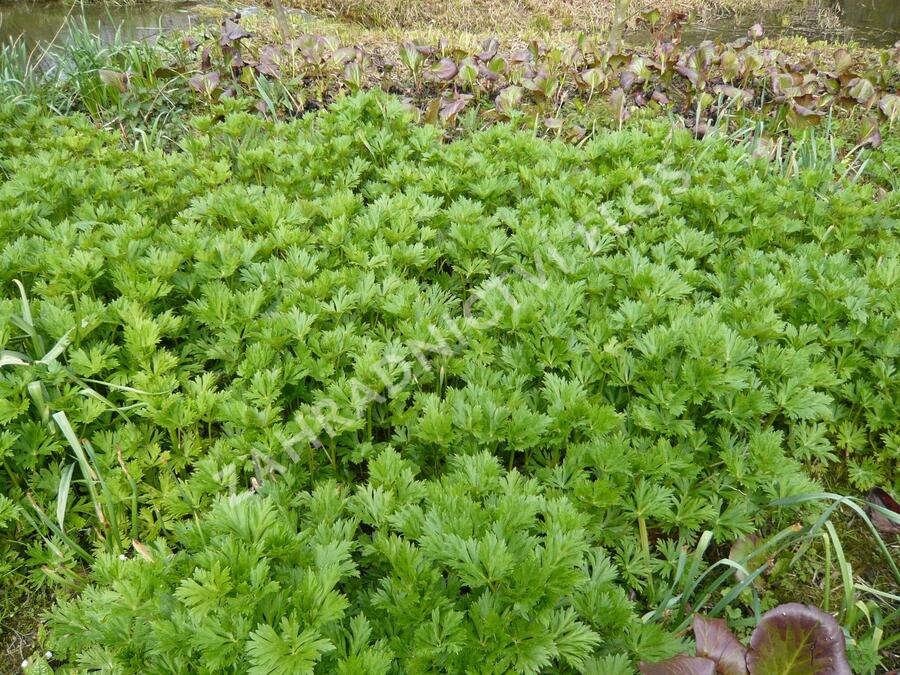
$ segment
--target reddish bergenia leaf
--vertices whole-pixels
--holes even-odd
[[[698,85],[700,80],[700,76],[697,70],[681,65],[676,65],[674,69],[683,77],[689,80],[692,85],[696,88]]]
[[[697,656],[705,657],[713,660],[716,664],[716,672],[722,675],[747,675],[746,654],[747,650],[732,633],[723,619],[714,619],[695,614],[693,621],[693,627],[697,649]]]
[[[841,628],[832,616],[814,607],[795,603],[788,603],[777,607],[764,614],[751,636],[747,662],[750,675],[853,675],[846,656],[844,635]]]
[[[502,90],[495,99],[495,103],[498,111],[502,114],[508,114],[512,109],[516,108],[521,101],[524,92],[521,86],[509,86]]]
[[[458,94],[454,96],[441,99],[439,112],[441,119],[447,122],[453,122],[456,118],[465,108],[473,97],[466,94]]]
[[[877,148],[881,146],[883,141],[877,119],[871,116],[866,118],[862,121],[860,135],[857,144],[861,146],[867,146],[873,148]]]
[[[531,53],[527,50],[519,50],[513,51],[510,55],[510,62],[515,63],[526,63],[531,61],[532,57]]]
[[[439,80],[448,81],[452,80],[456,75],[459,70],[451,58],[443,58],[433,65],[429,71],[432,77]]]
[[[842,74],[850,68],[853,63],[853,59],[849,52],[845,49],[842,48],[835,51],[834,55],[835,65],[835,70],[838,74]]]
[[[256,67],[257,72],[262,74],[276,77],[280,75],[280,68],[279,63],[281,59],[281,52],[280,48],[271,45],[267,45],[261,50],[259,61]]]
[[[344,65],[356,59],[361,51],[356,47],[340,47],[333,52],[331,57],[333,61],[341,65]]]
[[[888,515],[871,506],[867,508],[873,525],[881,532],[885,534],[896,534],[900,533],[900,505],[891,495],[881,488],[875,487],[867,494],[867,499],[871,504],[894,514],[897,518],[892,518]]]
[[[878,107],[887,118],[889,122],[893,122],[895,119],[900,118],[900,96],[893,94],[886,94],[878,101]]]
[[[477,54],[478,59],[483,62],[490,62],[497,54],[500,44],[496,38],[489,38],[482,43],[482,51]]]
[[[655,664],[641,663],[640,668],[641,675],[716,675],[716,665],[712,660],[701,657],[693,657],[682,655]]]
[[[867,78],[853,78],[848,84],[848,94],[860,104],[865,104],[874,96],[875,92],[873,84]]]
[[[487,80],[493,82],[500,80],[500,75],[496,72],[487,67],[482,63],[478,61],[477,66],[478,74],[483,77]]]
[[[207,95],[211,93],[218,87],[220,80],[220,75],[216,70],[208,73],[200,73],[188,79],[188,83],[194,90]]]
[[[248,32],[239,25],[230,19],[226,19],[222,24],[220,34],[219,44],[224,47],[229,46],[243,38],[252,37],[252,34]]]

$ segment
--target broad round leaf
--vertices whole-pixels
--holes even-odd
[[[752,633],[747,661],[750,675],[853,675],[846,657],[844,636],[840,627],[832,616],[814,607],[795,603],[789,603],[777,607],[764,615]]]
[[[746,649],[736,638],[723,619],[714,619],[695,614],[693,621],[693,629],[695,637],[698,656],[709,658],[715,662],[717,672],[722,675],[747,675],[746,654]]]

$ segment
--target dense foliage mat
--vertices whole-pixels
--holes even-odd
[[[576,148],[499,125],[447,144],[438,128],[413,124],[401,102],[370,92],[342,99],[330,111],[275,125],[250,114],[195,118],[178,151],[133,150],[79,116],[59,118],[8,103],[0,107],[0,461],[0,571],[5,583],[58,581],[82,593],[55,608],[49,627],[55,658],[109,671],[299,673],[318,664],[330,672],[533,672],[545,668],[609,674],[689,650],[663,623],[640,620],[671,591],[679,553],[707,531],[721,550],[746,533],[770,534],[803,515],[770,502],[836,485],[847,491],[892,485],[900,452],[898,196],[812,170],[789,180],[741,149],[657,122],[599,135]]]

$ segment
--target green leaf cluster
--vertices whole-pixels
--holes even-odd
[[[131,148],[79,116],[59,118],[9,103],[0,104],[0,451],[0,490],[12,504],[0,553],[35,585],[51,579],[84,590],[80,567],[94,566],[88,590],[53,615],[61,650],[82,663],[172,672],[240,663],[256,672],[281,672],[285,661],[376,672],[382,667],[531,672],[548,668],[602,671],[619,658],[665,659],[678,645],[661,627],[635,619],[662,599],[681,551],[707,530],[722,546],[747,533],[777,531],[799,515],[768,503],[829,487],[864,490],[897,481],[900,330],[898,196],[815,169],[785,178],[761,159],[716,139],[701,141],[663,122],[643,122],[574,146],[535,137],[501,124],[448,143],[437,128],[416,125],[398,100],[371,92],[341,99],[330,111],[281,124],[236,112],[194,117],[176,152]],[[152,560],[120,561],[140,541]]]

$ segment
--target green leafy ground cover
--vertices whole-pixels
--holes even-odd
[[[896,139],[889,137],[871,163],[873,181],[854,181],[825,162],[787,178],[766,159],[716,138],[701,140],[665,121],[645,121],[574,144],[541,139],[503,123],[447,142],[439,128],[415,124],[398,100],[372,92],[339,99],[330,111],[279,124],[242,112],[193,118],[176,151],[122,147],[121,137],[77,115],[62,117],[9,101],[0,107],[0,348],[4,349],[0,383],[0,570],[5,588],[51,586],[59,595],[43,642],[57,667],[114,672],[379,672],[632,672],[637,662],[692,651],[682,631],[694,610],[753,618],[781,601],[776,585],[738,584],[728,567],[717,589],[697,581],[740,538],[753,533],[774,542],[768,553],[811,537],[822,500],[799,501],[826,488],[860,494],[877,485],[897,492],[900,302]],[[890,598],[872,596],[887,618],[878,636],[851,633],[851,660],[862,673],[878,667],[881,637],[897,632]],[[834,601],[846,626],[853,611],[852,575]]]

